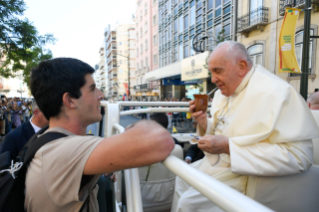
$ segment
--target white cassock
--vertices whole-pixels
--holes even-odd
[[[255,66],[247,74],[232,96],[228,98],[219,91],[216,92],[213,100],[211,110],[212,118],[208,120],[206,131],[202,129],[198,128],[198,134],[202,136],[206,134],[213,135],[226,135],[229,139],[229,143],[230,155],[224,154],[216,155],[205,152],[205,157],[201,160],[194,163],[193,166],[244,194],[246,191],[247,175],[264,176],[274,176],[294,174],[302,172],[308,169],[312,163],[312,138],[319,137],[319,130],[306,103],[293,87],[281,79],[260,66]],[[171,212],[222,211],[221,209],[177,176],[176,180],[174,198]],[[222,119],[217,126],[218,118]]]

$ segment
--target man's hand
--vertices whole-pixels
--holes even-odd
[[[191,164],[191,160],[188,158],[184,160],[186,163]]]
[[[198,147],[202,150],[209,153],[214,154],[222,154],[220,153],[230,154],[229,149],[229,138],[223,135],[205,135],[205,136],[198,140]]]
[[[115,172],[111,174],[113,175],[110,176],[110,180],[112,180],[112,182],[116,182],[117,181],[116,174]],[[107,177],[110,175],[107,173],[105,173],[104,176]]]
[[[195,103],[194,101],[190,101],[189,104],[189,108],[192,115],[193,118],[194,116],[194,119],[199,125],[202,129],[206,131],[207,125],[207,115],[206,111],[204,114],[202,111],[194,112],[195,107]]]

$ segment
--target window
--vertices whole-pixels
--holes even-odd
[[[224,12],[223,15],[225,15],[231,12],[231,6],[229,5],[228,7],[224,8]]]
[[[213,0],[208,0],[208,6],[207,10],[209,10],[213,8]]]
[[[139,49],[137,47],[137,57],[139,54]]]
[[[149,49],[148,48],[148,40],[145,40],[145,50]]]
[[[156,25],[156,15],[154,15],[153,18],[153,25]]]
[[[146,21],[145,23],[145,32],[149,31],[148,30],[148,25]]]
[[[224,37],[226,37],[230,36],[230,31],[231,29],[230,24],[224,27],[225,32],[224,30]]]
[[[153,0],[153,5],[157,4],[156,3],[156,0]]]
[[[140,45],[140,49],[142,55],[143,52],[143,45]]]
[[[119,42],[119,45],[122,45],[122,42]]]
[[[295,36],[295,48],[296,58],[300,69],[301,69],[302,63],[302,58],[303,40],[303,31],[299,31]],[[313,40],[314,39],[310,38],[309,45],[309,74],[311,74],[312,66],[312,54],[313,44]],[[291,73],[290,76],[300,76],[300,74],[297,74]],[[312,28],[310,31],[310,35],[312,36],[314,31]]]
[[[215,27],[215,37],[217,38],[219,34],[221,31],[221,24],[217,25]]]
[[[191,26],[195,24],[195,7],[192,7],[190,10],[190,24]]]
[[[157,63],[157,56],[156,53],[153,57],[153,60],[155,66]]]
[[[143,34],[143,29],[141,27],[140,29],[140,34],[141,38]]]
[[[207,28],[212,26],[213,24],[213,20],[211,20],[207,22]]]
[[[157,44],[157,36],[155,34],[153,37],[153,43],[154,45]]]
[[[248,48],[248,52],[251,60],[252,60],[254,66],[257,65],[264,65],[262,64],[263,50],[263,45],[259,44],[255,45],[254,45]]]
[[[183,58],[183,46],[181,43],[179,46],[179,60],[181,61]]]
[[[189,56],[188,45],[184,46],[184,58],[187,58]]]
[[[179,32],[183,32],[183,18],[181,15],[179,18]]]
[[[148,66],[148,58],[146,56],[145,61],[145,68],[149,67]],[[145,69],[144,71],[146,71]]]
[[[221,0],[215,0],[215,8],[219,8],[217,7],[221,6]]]
[[[122,64],[122,60],[120,60],[120,64]]]
[[[176,32],[178,28],[178,23],[176,19],[174,22],[174,31]]]
[[[188,27],[188,16],[187,14],[184,18],[184,29],[187,29]]]

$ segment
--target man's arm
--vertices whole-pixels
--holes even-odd
[[[232,172],[239,174],[248,175],[252,175],[273,176],[293,174],[299,173],[307,170],[311,166],[312,162],[312,139],[301,141],[273,144],[266,142],[260,142],[255,144],[244,146],[239,146],[234,142],[229,139],[229,144],[231,163],[231,168]]]
[[[84,175],[90,175],[108,173],[129,168],[144,166],[160,162],[166,158],[174,148],[174,142],[169,132],[158,124],[152,121],[142,121],[135,124],[124,133],[106,138],[100,142],[90,155],[86,163],[84,170]]]

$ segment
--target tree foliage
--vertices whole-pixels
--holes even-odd
[[[53,58],[50,50],[46,50],[45,45],[49,43],[54,43],[55,39],[52,34],[39,35],[35,26],[26,18],[22,18],[26,6],[23,0],[0,0],[0,58],[4,59],[2,66],[0,63],[0,74],[4,77],[17,77],[17,71],[23,70],[23,79],[27,84],[29,81],[31,68],[42,60]]]

